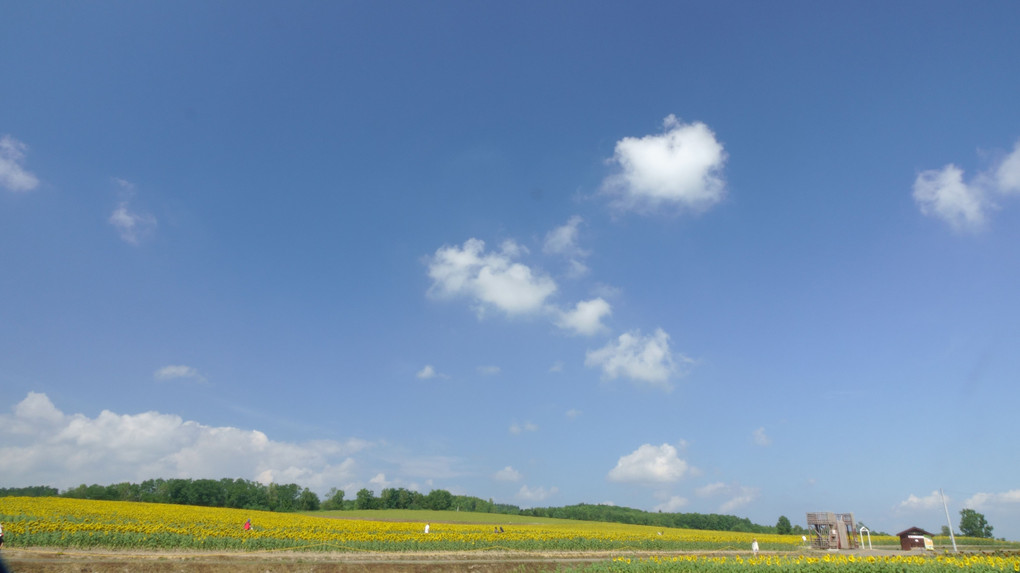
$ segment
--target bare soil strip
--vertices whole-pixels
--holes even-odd
[[[609,559],[623,555],[634,558],[680,554],[749,555],[748,551],[647,552],[639,551],[567,552],[429,552],[417,553],[259,552],[250,553],[234,552],[207,553],[180,551],[154,552],[150,551],[64,550],[49,548],[5,548],[0,553],[10,573],[274,573],[444,573],[448,572],[493,573],[546,573]],[[892,548],[843,552],[864,555],[890,555],[903,553]]]

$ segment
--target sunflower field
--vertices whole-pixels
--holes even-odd
[[[85,500],[49,497],[0,497],[0,516],[9,546],[39,546],[85,548],[98,547],[144,549],[235,550],[404,551],[459,551],[484,550],[533,551],[591,551],[614,550],[656,551],[746,550],[755,536],[763,551],[791,551],[801,547],[800,536],[685,530],[610,523],[549,520],[538,523],[507,523],[500,533],[494,523],[433,523],[425,534],[423,522],[330,518],[297,514],[147,503]],[[250,519],[250,530],[243,526]]]
[[[1020,572],[1020,553],[999,553],[987,554],[942,554],[906,553],[901,555],[865,556],[850,554],[828,554],[809,556],[793,554],[763,555],[756,557],[744,557],[737,555],[678,555],[642,558],[618,557],[610,561],[569,569],[563,573],[644,573],[648,572],[665,573],[734,573],[750,569],[778,573],[826,573],[830,572],[873,573],[937,573],[949,571],[957,571],[969,573]]]

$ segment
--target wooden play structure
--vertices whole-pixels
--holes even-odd
[[[814,533],[811,543],[812,547],[825,550],[834,549],[855,549],[859,547],[859,542],[853,513],[816,512],[807,514],[808,529]]]

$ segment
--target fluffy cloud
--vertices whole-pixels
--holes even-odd
[[[22,165],[24,161],[27,146],[9,135],[4,135],[0,140],[0,187],[5,188],[10,191],[17,192],[31,191],[38,186],[38,179],[31,173],[25,170]]]
[[[672,513],[677,512],[689,504],[688,499],[680,496],[673,496],[664,502],[653,507],[653,511]]]
[[[752,440],[754,444],[765,447],[771,445],[772,441],[770,437],[766,433],[764,427],[760,427],[752,432]]]
[[[546,310],[546,301],[557,289],[557,284],[551,279],[514,260],[525,250],[512,241],[505,242],[499,252],[485,252],[485,242],[471,238],[461,246],[441,247],[428,261],[428,273],[433,282],[429,291],[433,296],[450,297],[464,296],[473,300],[480,316],[488,308],[495,308],[509,315],[522,315]]]
[[[430,379],[438,377],[443,377],[445,376],[436,371],[432,365],[426,364],[421,370],[416,373],[416,377],[420,379]]]
[[[757,499],[759,492],[758,488],[753,488],[736,484],[725,484],[721,482],[717,482],[700,487],[696,490],[696,494],[700,497],[706,498],[715,497],[726,497],[717,510],[721,513],[730,513],[741,507],[745,506]]]
[[[475,369],[479,374],[487,376],[493,376],[498,374],[501,372],[501,368],[499,366],[492,365],[480,366]]]
[[[964,507],[979,510],[984,510],[995,507],[1011,504],[1015,504],[1020,505],[1020,489],[1015,489],[1001,493],[978,493],[964,501]]]
[[[195,369],[189,366],[183,365],[168,365],[158,370],[154,373],[154,377],[158,380],[189,379],[197,381],[205,381],[205,378]]]
[[[681,373],[676,363],[689,364],[691,359],[681,355],[674,356],[669,347],[669,335],[661,329],[657,329],[652,335],[645,337],[638,331],[624,333],[604,347],[587,353],[585,363],[589,367],[602,367],[603,378],[611,380],[621,376],[637,381],[649,383],[663,388],[667,390],[671,389],[670,379]]]
[[[705,124],[698,122],[687,124],[681,123],[673,114],[664,119],[664,133],[637,138],[627,137],[617,142],[612,162],[620,166],[621,172],[604,180],[603,190],[614,196],[613,207],[624,210],[649,211],[665,205],[696,212],[703,212],[723,199],[726,192],[722,173],[727,157],[722,145],[716,140],[715,135]]]
[[[644,444],[635,451],[619,459],[617,464],[608,474],[607,478],[614,482],[637,483],[670,483],[678,481],[690,470],[686,461],[679,458],[677,449],[673,445],[665,444],[658,446]]]
[[[602,319],[611,314],[611,307],[609,303],[600,297],[592,300],[578,302],[573,310],[559,312],[559,317],[556,321],[557,326],[565,330],[569,330],[577,334],[589,336],[601,333],[607,330],[606,326],[602,323]]]
[[[518,482],[523,478],[522,474],[510,466],[506,466],[505,468],[496,472],[492,475],[492,479],[499,481]]]
[[[547,489],[543,487],[530,488],[526,485],[522,485],[517,494],[517,498],[524,501],[533,502],[538,502],[543,501],[558,493],[558,488],[554,487]]]
[[[901,510],[927,510],[942,507],[942,500],[938,491],[934,490],[927,497],[920,497],[910,494],[907,499],[899,504],[897,508]]]
[[[173,415],[150,412],[125,416],[104,410],[95,419],[79,414],[66,414],[57,409],[46,395],[33,392],[15,406],[11,414],[0,414],[0,478],[0,483],[12,485],[46,484],[63,489],[83,483],[115,483],[121,481],[140,481],[157,477],[220,478],[228,476],[299,483],[307,487],[324,490],[333,485],[354,482],[356,464],[350,456],[369,449],[370,443],[353,438],[344,442],[323,440],[299,444],[273,441],[260,431],[208,426]]]
[[[1017,141],[1013,151],[986,172],[980,174],[971,181],[965,181],[963,171],[955,165],[949,164],[940,169],[922,171],[915,180],[912,195],[921,212],[925,215],[935,217],[944,221],[957,231],[977,231],[985,226],[988,215],[999,207],[994,200],[996,196],[1020,193],[1020,141]]]
[[[992,204],[981,186],[964,184],[962,170],[951,164],[940,170],[930,170],[920,173],[914,183],[913,198],[923,214],[940,218],[958,230],[976,230],[984,225],[987,211],[992,208]]]

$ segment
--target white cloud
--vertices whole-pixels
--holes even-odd
[[[22,165],[25,158],[25,151],[29,148],[25,144],[8,135],[4,135],[0,140],[0,187],[15,192],[31,191],[38,186],[38,179],[31,173],[25,170]]]
[[[530,488],[526,485],[522,485],[517,494],[517,498],[529,502],[538,502],[543,501],[558,493],[558,488],[554,487],[547,489],[543,487]]]
[[[556,325],[563,329],[572,331],[577,334],[589,336],[606,331],[607,327],[602,323],[602,319],[612,313],[610,303],[601,298],[578,302],[573,310],[567,311],[560,311]]]
[[[251,479],[273,479],[325,491],[329,486],[354,480],[356,464],[350,456],[368,449],[372,444],[355,438],[346,441],[322,440],[300,444],[273,441],[260,431],[208,426],[172,415],[152,411],[125,416],[105,410],[94,418],[79,414],[64,414],[56,408],[45,394],[30,393],[15,406],[12,414],[0,414],[0,479],[0,483],[15,485],[45,484],[60,488],[72,487],[82,483],[138,482],[157,477],[212,478],[235,476]]]
[[[563,361],[557,361],[549,368],[549,372],[555,373],[562,372],[564,368],[564,364]]]
[[[954,164],[949,164],[938,170],[927,170],[920,173],[915,180],[913,188],[913,198],[923,214],[941,219],[958,231],[979,231],[985,226],[989,214],[999,208],[995,201],[996,195],[1020,194],[1020,141],[1017,141],[1012,152],[970,181],[965,181],[963,171]]]
[[[673,496],[664,502],[653,507],[653,511],[672,513],[678,512],[683,508],[688,505],[689,501],[688,499],[680,496]]]
[[[473,300],[479,316],[483,315],[487,308],[495,308],[509,315],[522,315],[544,311],[547,298],[557,291],[557,285],[552,279],[514,260],[526,251],[511,240],[504,242],[500,252],[485,253],[485,242],[471,238],[461,247],[441,247],[428,262],[428,273],[433,282],[429,291],[433,296],[450,297],[464,296]]]
[[[152,235],[158,225],[155,217],[150,214],[133,211],[128,202],[124,201],[120,203],[107,220],[118,232],[122,240],[133,245],[139,244],[141,240]]]
[[[963,171],[951,164],[940,170],[930,170],[920,173],[914,183],[913,198],[923,214],[939,218],[947,222],[956,230],[977,230],[984,226],[987,212],[992,206],[983,189],[977,184],[969,185],[963,182]]]
[[[518,435],[524,432],[535,432],[539,429],[537,425],[529,421],[522,424],[518,424],[517,422],[513,422],[508,430],[512,434]]]
[[[482,375],[491,376],[499,374],[501,372],[501,368],[498,366],[491,365],[487,366],[481,366],[477,367],[477,372]]]
[[[445,377],[445,375],[439,373],[435,369],[431,364],[426,364],[421,370],[416,373],[416,377],[420,379],[430,379],[438,377]]]
[[[759,427],[753,431],[752,436],[753,443],[759,446],[763,446],[763,447],[771,445],[772,441],[770,437],[766,433],[764,427]]]
[[[644,444],[630,454],[619,458],[617,465],[608,474],[608,480],[615,482],[638,483],[671,483],[680,480],[689,470],[687,462],[679,458],[677,449],[673,445],[665,444],[658,446]]]
[[[1016,489],[1000,493],[977,493],[963,502],[964,507],[979,510],[985,510],[1008,504],[1016,504],[1020,505],[1020,489]]]
[[[700,497],[709,497],[717,495],[726,490],[728,486],[722,482],[717,482],[696,488],[695,493]]]
[[[567,223],[549,232],[546,236],[543,248],[544,253],[565,256],[568,260],[568,267],[566,275],[570,278],[579,278],[587,274],[590,270],[582,260],[588,256],[589,252],[581,248],[578,243],[579,227],[584,220],[579,216],[572,216]]]
[[[573,257],[586,257],[588,253],[579,247],[578,242],[579,227],[583,220],[580,216],[575,215],[570,218],[567,223],[549,232],[546,236],[543,248],[543,252]]]
[[[574,420],[581,416],[582,412],[576,409],[571,409],[566,412],[566,417],[570,420]]]
[[[168,365],[158,370],[154,373],[154,377],[158,380],[189,379],[204,382],[205,378],[195,369],[189,366],[183,365]]]
[[[731,513],[740,508],[750,504],[757,498],[758,494],[757,490],[753,488],[742,487],[739,493],[729,499],[719,506],[719,512],[724,514]]]
[[[697,213],[705,211],[723,199],[726,185],[721,174],[727,158],[722,145],[717,141],[713,132],[703,123],[683,124],[673,114],[664,119],[664,133],[640,138],[627,137],[617,142],[612,162],[620,166],[621,172],[607,178],[603,184],[603,190],[615,197],[612,206],[622,210],[649,211],[664,205],[677,207]]]
[[[1020,193],[1020,140],[1018,140],[1014,147],[1013,152],[1006,157],[1000,164],[996,170],[995,175],[996,184],[999,190],[1004,194],[1013,193]]]
[[[671,389],[670,379],[681,374],[676,361],[686,364],[693,362],[682,354],[674,356],[669,347],[669,336],[663,329],[657,329],[652,335],[645,337],[638,331],[623,334],[615,341],[598,350],[588,351],[586,356],[585,365],[589,367],[602,367],[603,378],[611,380],[621,376],[637,381],[649,383],[667,390]]]
[[[387,481],[385,474],[380,472],[373,477],[369,480],[369,484],[373,485],[379,490],[389,488],[392,482]]]
[[[522,474],[510,466],[506,466],[505,468],[494,473],[492,476],[493,480],[499,481],[518,482],[523,478]]]
[[[928,496],[920,497],[910,494],[906,500],[900,503],[896,508],[907,511],[918,510],[928,510],[943,507],[943,503],[938,490],[934,490]]]
[[[747,505],[757,499],[759,492],[758,488],[753,488],[736,484],[727,484],[720,482],[716,482],[696,489],[696,494],[700,497],[706,498],[711,497],[725,497],[726,499],[719,507],[718,511],[721,513],[731,513],[737,509]]]

